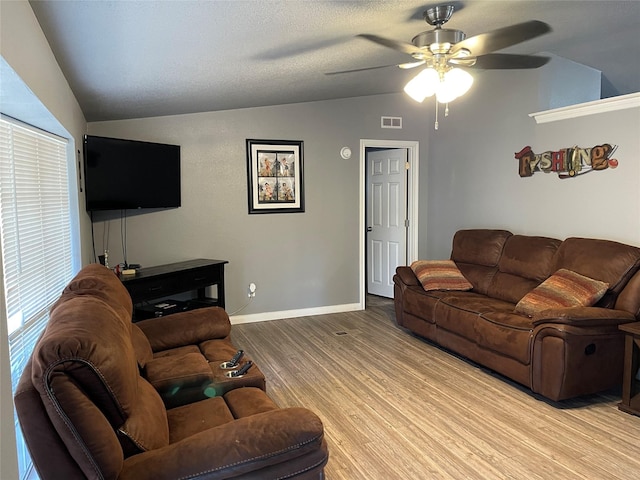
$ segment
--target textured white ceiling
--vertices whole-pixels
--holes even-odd
[[[328,76],[323,73],[410,61],[408,56],[356,37],[360,33],[370,33],[408,42],[419,32],[432,29],[421,17],[427,7],[448,2],[349,0],[221,0],[29,1],[88,121],[119,119],[232,109],[385,93],[399,92],[413,73],[393,67],[371,71]],[[469,0],[455,3],[457,10],[445,27],[463,30],[469,36],[536,18],[552,25],[552,33],[510,48],[504,52],[528,54],[549,52],[603,71],[603,97],[640,91],[640,1],[552,0]]]

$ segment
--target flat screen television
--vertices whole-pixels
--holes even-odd
[[[181,206],[180,162],[180,146],[139,141],[84,135],[84,171],[86,207],[87,211],[153,208],[173,208]]]

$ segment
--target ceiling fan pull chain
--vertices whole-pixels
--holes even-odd
[[[445,105],[445,117],[448,117],[449,113],[449,105],[448,101]]]
[[[435,120],[434,129],[437,130],[439,125],[438,122],[438,103],[436,100],[435,105]]]

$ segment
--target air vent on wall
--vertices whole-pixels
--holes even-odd
[[[381,128],[390,128],[401,129],[402,127],[402,117],[398,117],[382,116],[381,119]]]

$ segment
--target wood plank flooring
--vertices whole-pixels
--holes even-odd
[[[640,418],[619,411],[620,390],[558,403],[547,401],[514,383],[395,327],[392,301],[370,296],[365,311],[316,316],[237,325],[232,327],[232,341],[255,359],[267,379],[267,392],[280,407],[303,406],[314,411],[323,420],[330,456],[325,472],[327,480],[461,479],[640,479]]]

